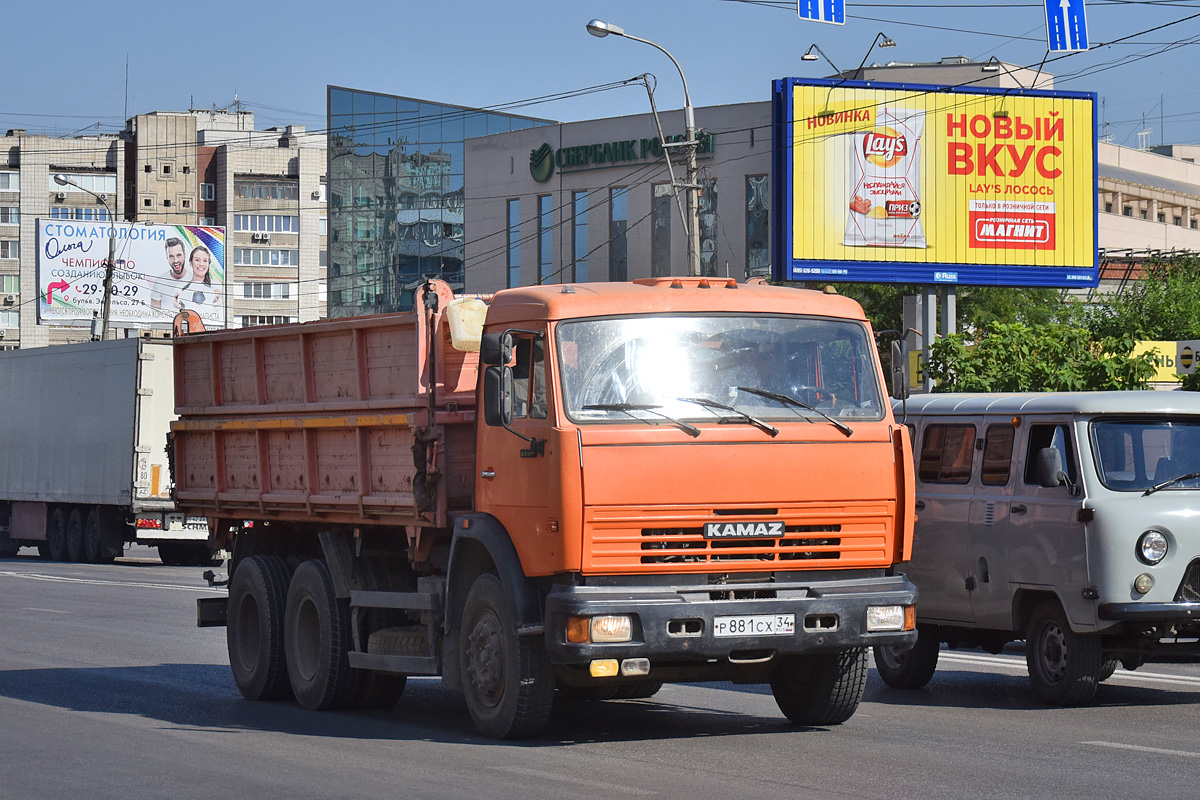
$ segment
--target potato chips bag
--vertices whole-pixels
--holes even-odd
[[[850,134],[850,197],[844,245],[851,246],[927,247],[920,216],[920,158],[925,112],[921,109],[879,108],[874,129]]]

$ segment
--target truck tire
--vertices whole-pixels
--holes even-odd
[[[234,570],[230,583],[227,622],[227,646],[234,679],[243,696],[250,700],[274,700],[286,697],[290,691],[285,660],[283,623],[288,587],[287,569],[282,559],[271,555],[258,555],[244,558]]]
[[[865,689],[867,673],[867,648],[855,648],[844,651],[786,658],[773,670],[770,680],[772,692],[778,706],[788,719],[797,724],[812,726],[836,725],[846,721],[855,713]]]
[[[67,515],[63,508],[57,507],[51,513],[47,522],[47,536],[44,550],[39,546],[39,550],[46,559],[53,561],[64,561],[67,557],[67,538],[66,534],[67,522]]]
[[[874,661],[881,678],[888,686],[898,689],[917,689],[926,686],[934,675],[938,660],[940,643],[937,636],[925,629],[919,631],[917,641],[910,650],[894,646],[878,646],[874,648]]]
[[[549,719],[555,692],[554,674],[540,636],[518,636],[514,603],[506,594],[497,575],[489,573],[478,577],[472,585],[465,602],[462,624],[462,683],[469,712],[478,731],[489,738],[508,739],[534,736],[543,730]]]
[[[80,508],[73,508],[67,519],[66,535],[67,555],[69,561],[78,563],[86,561],[84,546],[84,520]]]
[[[89,563],[111,563],[115,558],[115,553],[109,544],[102,528],[99,509],[93,508],[89,512],[86,518],[83,535],[84,551],[86,559]]]
[[[1047,600],[1037,607],[1030,619],[1026,639],[1026,656],[1028,672],[1035,691],[1043,702],[1057,706],[1070,706],[1089,702],[1098,688],[1103,664],[1102,646],[1099,636],[1075,633],[1070,628],[1065,613],[1056,601]]]
[[[352,632],[349,603],[336,597],[329,568],[323,559],[311,559],[301,564],[293,574],[288,591],[284,622],[284,640],[289,680],[297,702],[304,708],[316,710],[344,709],[352,706],[358,694],[360,673],[350,667],[348,654],[352,647]]]

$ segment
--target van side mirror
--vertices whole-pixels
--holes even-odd
[[[1062,468],[1061,453],[1053,447],[1045,447],[1038,452],[1036,465],[1038,484],[1044,488],[1053,488],[1068,483],[1067,478]]]
[[[910,392],[908,376],[907,351],[904,341],[896,338],[891,344],[891,362],[890,366],[892,390],[892,396],[897,399],[908,399]]]
[[[481,337],[480,352],[480,358],[483,363],[489,365],[503,365],[508,363],[512,360],[514,345],[514,338],[510,330],[502,333],[485,334]]]
[[[484,375],[483,400],[484,410],[484,421],[489,427],[508,427],[513,421],[513,382],[512,369],[504,365],[486,367]]]

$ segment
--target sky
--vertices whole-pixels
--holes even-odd
[[[649,72],[657,77],[656,102],[661,110],[683,106],[680,76],[665,55],[644,44],[619,37],[595,38],[584,27],[597,17],[668,49],[684,69],[694,106],[768,100],[773,78],[820,77],[867,62],[931,62],[960,54],[982,62],[992,57],[1036,69],[1044,60],[1059,89],[1097,93],[1100,132],[1127,146],[1145,143],[1200,144],[1200,91],[1195,64],[1200,53],[1200,0],[1087,0],[1087,18],[1091,51],[1047,56],[1045,11],[1041,1],[987,2],[847,2],[844,27],[800,20],[793,0],[531,0],[515,3],[445,0],[431,3],[293,0],[288,3],[210,1],[202,4],[61,0],[55,4],[11,3],[5,13],[7,78],[0,100],[0,132],[13,128],[59,136],[118,131],[128,116],[151,111],[242,107],[254,112],[258,128],[301,123],[316,131],[325,128],[327,84],[476,107],[503,106],[512,113],[563,121],[643,113],[649,106],[641,85],[594,90]],[[811,44],[817,44],[829,61],[800,60]],[[870,49],[881,32],[897,42],[895,48]]]

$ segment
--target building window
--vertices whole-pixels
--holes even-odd
[[[19,311],[14,309],[9,310],[0,310],[0,328],[14,329],[19,328]]]
[[[145,173],[149,174],[153,172],[153,168],[151,164],[146,164],[144,168]]]
[[[1165,212],[1157,212],[1157,221],[1160,223],[1166,223],[1166,216]]]
[[[240,248],[234,248],[235,265],[254,266],[299,266],[299,249]]]
[[[553,204],[551,195],[540,195],[538,199],[538,245],[539,283],[551,282],[553,275]]]
[[[296,318],[282,315],[244,315],[239,317],[242,328],[269,325],[288,324],[296,321]]]
[[[1140,212],[1140,218],[1144,220],[1148,220],[1148,210],[1144,209],[1143,208]]]
[[[5,275],[0,277],[0,291],[9,294],[15,294],[20,292],[20,279],[18,275]]]
[[[573,247],[573,281],[586,282],[588,278],[588,191],[583,191],[573,192],[573,223],[572,227]]]
[[[319,266],[323,268],[327,266],[327,251],[323,249],[319,251]]]
[[[16,259],[20,259],[20,242],[13,240],[0,240],[0,258]]]
[[[192,199],[188,198],[181,199],[181,207],[187,209],[191,208],[191,200]]]
[[[1105,205],[1105,212],[1110,213],[1112,213],[1113,209],[1113,203],[1111,202],[1106,202]]]
[[[162,175],[172,175],[172,167],[168,164],[164,164],[162,167]]]
[[[239,232],[266,232],[295,233],[299,231],[299,217],[294,215],[240,214],[234,214],[234,231]]]
[[[64,173],[65,177],[74,184],[58,185],[53,179],[53,175],[48,177],[48,187],[50,192],[59,193],[78,193],[87,194],[91,193],[116,195],[117,185],[117,177],[113,175],[100,173]]]
[[[235,197],[246,199],[297,200],[299,196],[299,191],[297,182],[275,181],[235,181]]]
[[[212,226],[216,225],[214,217],[205,217],[203,216],[199,218],[199,224],[202,226]]]
[[[20,213],[18,207],[4,206],[0,208],[0,225],[20,225]]]
[[[628,218],[627,187],[614,187],[609,191],[610,211],[609,240],[609,281],[626,281],[628,277],[628,263],[627,240]]]
[[[97,221],[107,221],[108,213],[104,207],[63,207],[57,206],[50,209],[50,219]]]
[[[203,201],[213,201],[215,198],[215,184],[211,183],[200,183],[200,199]]]
[[[244,298],[261,299],[289,299],[291,295],[291,287],[289,283],[253,282],[244,282],[243,287],[243,294]]]
[[[16,172],[0,172],[0,191],[20,191],[20,174]]]
[[[148,197],[143,199],[143,206],[147,208],[153,208],[153,199]]]
[[[718,267],[718,201],[717,179],[701,180],[702,189],[699,204],[699,222],[701,273],[706,276],[717,276]]]
[[[507,203],[507,232],[506,285],[510,288],[520,285],[520,226],[519,199],[510,199]]]
[[[653,184],[652,189],[651,267],[652,277],[670,276],[671,272],[671,225],[673,190],[672,184]]]
[[[746,182],[746,276],[767,275],[770,271],[770,234],[769,230],[770,214],[770,191],[768,175],[747,175]]]
[[[1181,216],[1173,216],[1173,224],[1178,227],[1182,227],[1183,220]]]
[[[1192,219],[1189,227],[1192,229],[1197,229],[1200,224],[1200,220]]]
[[[1129,217],[1133,217],[1133,210],[1131,206],[1124,206],[1122,212],[1124,216]]]

